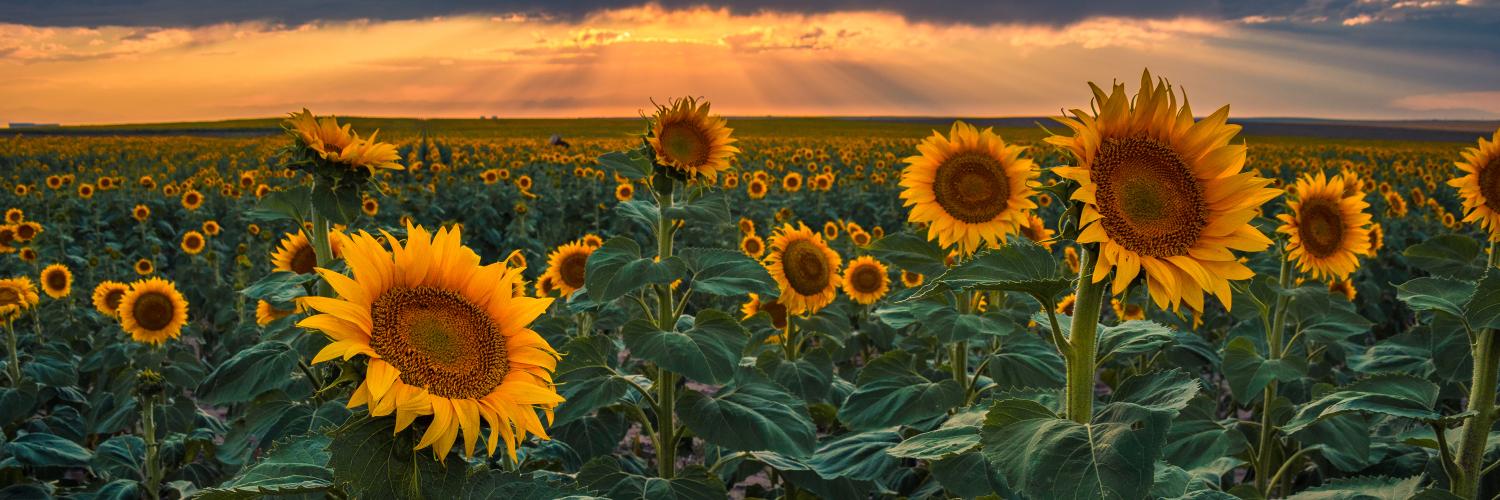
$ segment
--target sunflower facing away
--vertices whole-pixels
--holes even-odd
[[[121,299],[116,313],[123,330],[130,334],[133,340],[137,342],[159,346],[168,340],[180,337],[182,327],[186,324],[189,305],[172,282],[159,278],[150,278],[134,282]]]
[[[1455,164],[1464,174],[1448,181],[1449,185],[1458,188],[1464,207],[1464,222],[1479,222],[1480,226],[1488,232],[1491,241],[1500,241],[1500,130],[1497,130],[1491,139],[1479,138],[1477,147],[1467,148],[1460,153],[1463,159]]]
[[[842,282],[842,289],[857,303],[863,305],[873,304],[889,292],[890,286],[889,272],[886,266],[871,256],[865,255],[850,261],[843,275]]]
[[[64,264],[51,264],[43,269],[40,276],[40,281],[44,292],[50,297],[54,299],[60,299],[68,296],[71,292],[71,286],[73,282],[73,276],[70,270]]]
[[[11,320],[21,312],[34,306],[39,302],[39,296],[35,285],[29,277],[22,276],[14,278],[0,279],[0,320]]]
[[[588,245],[581,241],[561,245],[548,255],[547,269],[544,275],[550,277],[551,286],[565,299],[575,291],[584,287],[585,281],[585,271],[588,258],[597,247]]]
[[[111,318],[117,318],[119,306],[125,294],[130,288],[128,284],[112,281],[103,281],[97,285],[92,294],[92,302],[95,308],[99,313]]]
[[[1361,189],[1347,190],[1346,180],[1341,176],[1327,177],[1321,172],[1315,176],[1303,175],[1295,184],[1298,197],[1288,202],[1289,212],[1277,216],[1284,223],[1276,231],[1288,235],[1288,257],[1297,263],[1298,270],[1309,274],[1315,279],[1344,280],[1359,267],[1358,256],[1371,255],[1369,234],[1372,216],[1365,211],[1369,206]]]
[[[989,128],[981,130],[962,122],[954,122],[948,137],[936,132],[918,145],[919,155],[907,158],[900,183],[905,207],[910,207],[909,218],[910,222],[928,225],[928,240],[936,239],[944,249],[956,246],[966,256],[984,246],[999,246],[1007,235],[1015,232],[1027,223],[1026,215],[1037,206],[1031,199],[1038,172],[1031,160],[1020,156],[1025,148],[1007,144]]]
[[[712,181],[717,179],[717,173],[729,167],[730,160],[740,150],[732,144],[736,142],[722,117],[709,115],[710,103],[697,101],[694,97],[673,100],[666,106],[659,106],[651,121],[651,132],[647,139],[655,154],[658,163],[680,171],[690,177],[701,175]]]
[[[321,268],[317,272],[335,289],[337,297],[306,297],[301,303],[318,313],[301,321],[298,326],[324,331],[333,342],[319,352],[313,363],[364,356],[368,359],[367,373],[349,401],[350,408],[368,405],[373,416],[396,415],[396,433],[406,429],[419,416],[433,416],[416,449],[432,446],[439,458],[445,458],[462,430],[465,454],[471,456],[481,434],[481,418],[491,427],[486,448],[492,456],[501,437],[513,458],[516,446],[530,433],[546,438],[544,426],[534,410],[542,408],[550,421],[552,409],[563,400],[552,386],[552,377],[559,355],[528,325],[547,309],[552,300],[513,296],[512,290],[522,271],[499,263],[481,266],[479,255],[461,244],[459,230],[442,229],[432,235],[419,226],[409,226],[405,246],[383,231],[389,249],[366,231],[350,236],[345,253],[353,278]]]
[[[765,264],[772,277],[777,281],[780,291],[779,302],[785,305],[791,314],[813,314],[833,301],[838,287],[841,259],[837,253],[827,246],[820,234],[800,223],[796,228],[786,223],[773,235],[770,244],[770,254],[766,257]]]
[[[1144,273],[1151,298],[1162,309],[1186,303],[1201,312],[1204,292],[1214,293],[1226,307],[1232,306],[1228,281],[1250,279],[1254,272],[1238,261],[1232,250],[1262,251],[1272,243],[1249,222],[1257,216],[1259,206],[1281,193],[1267,186],[1272,182],[1244,169],[1246,146],[1228,143],[1241,127],[1227,124],[1228,105],[1196,123],[1185,99],[1180,109],[1170,85],[1156,82],[1145,71],[1139,93],[1132,99],[1120,83],[1109,93],[1091,84],[1099,110],[1096,114],[1074,108],[1072,117],[1054,118],[1074,131],[1072,137],[1052,136],[1045,140],[1070,151],[1078,163],[1074,166],[1053,168],[1057,175],[1080,183],[1071,198],[1083,203],[1079,242],[1100,244],[1093,280],[1099,283],[1115,270],[1113,293],[1121,294],[1138,275]]]

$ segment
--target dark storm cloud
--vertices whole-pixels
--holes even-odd
[[[469,14],[529,14],[571,19],[604,9],[638,5],[646,2],[612,2],[600,0],[523,0],[502,2],[469,0],[335,0],[311,2],[302,0],[245,0],[223,1],[187,0],[0,0],[0,22],[45,26],[88,26],[111,25],[140,26],[191,26],[240,21],[267,21],[296,25],[312,22],[357,19],[393,20]],[[851,10],[881,10],[897,12],[912,20],[945,23],[976,24],[1010,23],[1064,25],[1090,17],[1169,18],[1184,16],[1236,19],[1255,16],[1272,20],[1341,20],[1363,15],[1377,16],[1386,11],[1387,21],[1426,9],[1425,15],[1442,15],[1473,8],[1447,7],[1433,9],[1395,8],[1397,1],[1321,0],[1211,1],[1189,0],[1120,1],[1075,0],[1033,1],[1009,0],[982,1],[970,0],[823,0],[733,0],[726,2],[705,2],[701,0],[658,0],[653,2],[669,9],[704,5],[725,6],[739,13],[762,11],[820,13]],[[1476,0],[1492,5],[1496,0]]]

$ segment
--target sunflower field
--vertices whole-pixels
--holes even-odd
[[[0,137],[0,318],[6,347],[0,409],[0,498],[563,498],[1490,499],[1500,493],[1496,398],[1500,369],[1500,134],[1460,143],[1245,137],[1224,106],[1196,116],[1183,93],[1147,72],[1137,83],[1079,87],[1077,108],[1037,129],[979,128],[962,121],[900,124],[812,119],[724,119],[704,99],[670,99],[636,120],[557,122],[569,140],[544,141],[541,124],[340,119],[294,111],[265,134],[103,134]]]

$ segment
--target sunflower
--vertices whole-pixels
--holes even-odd
[[[528,267],[527,260],[521,250],[514,250],[506,257],[505,261],[507,266],[513,268],[524,268]]]
[[[852,260],[846,268],[842,280],[842,288],[855,302],[864,305],[873,304],[889,292],[890,284],[887,266],[872,257],[867,255]]]
[[[726,126],[726,122],[722,117],[709,115],[710,104],[690,97],[672,100],[667,106],[658,106],[656,113],[651,119],[651,131],[646,140],[654,151],[656,163],[675,169],[690,178],[701,175],[710,180],[716,180],[718,172],[728,169],[731,159],[739,150],[734,144],[737,140],[731,137],[732,130]]]
[[[1055,311],[1058,314],[1073,316],[1074,308],[1076,301],[1076,294],[1070,294],[1065,297],[1056,304]]]
[[[203,233],[208,236],[217,236],[222,230],[221,226],[214,220],[209,220],[204,222],[201,226]]]
[[[1031,159],[1021,157],[1024,147],[1007,144],[989,128],[980,130],[961,121],[953,123],[948,138],[937,132],[918,145],[919,155],[907,158],[900,183],[905,206],[911,207],[908,218],[912,223],[928,223],[928,240],[936,239],[943,248],[957,246],[965,256],[984,246],[1000,246],[1006,236],[1026,224],[1026,214],[1037,207],[1031,198],[1038,173]]]
[[[1139,305],[1122,301],[1117,299],[1113,299],[1111,305],[1117,318],[1121,321],[1128,321],[1145,319],[1145,310]]]
[[[313,273],[317,265],[317,258],[316,253],[305,232],[287,233],[281,241],[279,247],[271,255],[273,270],[293,272],[299,274],[306,274]]]
[[[1047,228],[1044,220],[1033,213],[1028,213],[1025,224],[1021,226],[1020,231],[1022,235],[1029,239],[1050,250],[1053,244],[1052,239],[1055,233],[1053,230]]]
[[[121,299],[117,312],[121,327],[137,342],[160,346],[167,340],[179,338],[182,327],[187,323],[188,304],[172,282],[159,278],[149,278],[133,283]]]
[[[315,118],[305,107],[301,113],[291,113],[282,126],[296,137],[305,145],[327,161],[344,164],[354,168],[363,168],[372,173],[377,168],[400,170],[398,150],[393,145],[376,141],[379,131],[374,132],[369,139],[361,139],[358,134],[351,132],[349,124],[339,125],[334,117]]]
[[[588,258],[597,247],[586,245],[581,240],[560,246],[549,254],[546,275],[551,277],[550,283],[563,297],[567,297],[575,291],[584,287],[585,281],[585,269]]]
[[[44,231],[42,226],[38,223],[34,221],[26,221],[15,225],[14,237],[17,242],[28,242],[34,239]]]
[[[533,184],[533,179],[528,175],[523,175],[518,177],[515,183],[518,188],[523,191],[528,191],[532,188]]]
[[[752,219],[741,217],[737,223],[738,228],[742,234],[754,234],[756,226]]]
[[[1255,273],[1239,261],[1232,250],[1262,251],[1272,242],[1249,222],[1258,215],[1260,205],[1281,193],[1266,186],[1272,182],[1244,169],[1246,146],[1228,144],[1241,127],[1227,124],[1228,106],[1197,122],[1185,101],[1181,109],[1169,84],[1154,83],[1148,71],[1143,74],[1139,93],[1132,99],[1127,95],[1124,84],[1116,84],[1110,94],[1091,84],[1099,111],[1092,114],[1075,108],[1073,116],[1054,118],[1074,131],[1072,137],[1050,136],[1046,141],[1071,151],[1078,165],[1052,169],[1057,175],[1080,183],[1071,198],[1084,203],[1078,242],[1100,244],[1092,279],[1099,283],[1115,270],[1113,293],[1121,294],[1138,275],[1145,274],[1150,298],[1162,309],[1185,302],[1201,312],[1205,292],[1214,293],[1227,308],[1231,306],[1230,280],[1247,280]]]
[[[870,233],[863,231],[855,231],[850,233],[850,239],[856,246],[863,247],[869,244],[872,240],[872,236]]]
[[[11,208],[6,210],[5,215],[5,222],[11,224],[16,224],[22,222],[24,219],[24,212],[18,208]]]
[[[727,189],[733,189],[738,187],[739,181],[739,177],[732,175],[727,175],[722,181],[722,186]]]
[[[54,263],[44,268],[40,275],[40,281],[44,292],[53,299],[60,299],[66,297],[71,294],[71,286],[73,282],[73,276],[70,270],[63,264]]]
[[[822,231],[824,238],[828,240],[833,240],[837,239],[840,233],[840,227],[835,221],[827,221],[823,226]]]
[[[752,179],[747,185],[746,189],[748,197],[753,200],[762,199],[767,195],[768,187],[765,181],[760,179]]]
[[[190,255],[197,255],[203,251],[205,247],[205,238],[203,234],[195,230],[190,230],[183,235],[180,246],[183,251]]]
[[[746,234],[741,239],[739,243],[739,249],[748,256],[758,259],[765,253],[765,243],[762,238],[754,234]]]
[[[38,256],[36,251],[33,248],[29,247],[24,247],[19,250],[18,255],[21,260],[28,263],[33,262],[37,259]]]
[[[535,288],[535,295],[539,298],[551,297],[556,290],[552,276],[544,274],[538,278]]]
[[[1370,247],[1370,255],[1374,255],[1384,247],[1384,235],[1382,226],[1377,222],[1372,222],[1368,235]]]
[[[803,185],[803,178],[801,174],[792,171],[784,176],[781,183],[783,190],[794,193],[800,191]]]
[[[139,222],[145,222],[149,219],[151,212],[150,208],[142,204],[137,204],[132,211],[132,217]]]
[[[0,319],[8,320],[13,318],[21,312],[34,306],[39,302],[39,296],[35,285],[29,277],[21,276],[16,278],[0,279]]]
[[[259,326],[265,326],[275,321],[293,314],[296,310],[289,310],[279,309],[269,302],[264,300],[258,300],[256,308],[256,324]]]
[[[374,217],[379,213],[379,204],[376,199],[368,197],[363,197],[361,204],[361,209],[367,216]]]
[[[1347,280],[1336,279],[1329,282],[1328,286],[1330,293],[1340,295],[1350,302],[1354,301],[1357,295],[1357,291],[1351,282]]]
[[[489,185],[495,184],[499,179],[499,175],[497,169],[489,169],[481,172],[481,179],[484,184]]]
[[[346,254],[354,278],[323,269],[317,271],[336,290],[338,297],[305,297],[301,302],[318,313],[301,321],[299,326],[323,331],[334,341],[318,353],[313,363],[363,355],[368,358],[367,373],[349,401],[349,407],[368,406],[373,416],[396,415],[396,433],[405,429],[419,416],[433,416],[416,448],[432,447],[440,459],[445,458],[462,430],[465,455],[471,455],[481,435],[481,417],[490,427],[486,448],[492,456],[501,437],[514,460],[516,447],[530,432],[546,439],[546,430],[534,410],[543,409],[550,421],[552,409],[563,401],[551,384],[559,354],[528,326],[550,306],[551,300],[512,296],[513,283],[520,279],[520,269],[507,268],[502,262],[481,267],[479,255],[462,245],[459,229],[443,229],[431,234],[419,226],[409,226],[404,247],[389,233],[383,233],[390,249],[364,231],[350,237]]]
[[[1300,196],[1288,203],[1290,211],[1277,216],[1284,223],[1276,231],[1288,235],[1287,256],[1297,263],[1298,270],[1309,274],[1315,279],[1345,279],[1359,267],[1358,256],[1370,254],[1369,227],[1372,217],[1364,210],[1370,206],[1364,199],[1363,191],[1357,189],[1345,196],[1345,180],[1340,176],[1329,178],[1320,172],[1315,176],[1307,175],[1299,178],[1296,184]]]
[[[106,280],[98,284],[92,294],[92,303],[98,312],[110,318],[117,318],[118,308],[124,295],[129,289],[129,285],[118,282]]]
[[[741,306],[742,320],[747,320],[762,312],[767,313],[771,320],[773,327],[777,329],[785,329],[788,324],[787,308],[778,301],[774,300],[767,302],[763,302],[757,293],[748,293],[749,301]],[[780,342],[780,334],[772,337],[768,342]]]
[[[627,183],[622,183],[617,185],[614,191],[615,197],[618,201],[622,202],[631,200],[634,195],[634,185]]]
[[[145,276],[150,275],[154,273],[154,265],[152,261],[145,258],[141,258],[134,264],[133,269],[138,275]]]
[[[194,211],[201,207],[204,201],[203,195],[198,190],[189,189],[181,196],[181,203],[183,207],[190,211]]]
[[[1500,129],[1489,139],[1479,138],[1477,147],[1467,148],[1460,153],[1463,159],[1455,164],[1464,174],[1448,181],[1449,185],[1458,188],[1464,209],[1464,222],[1473,222],[1478,221],[1481,228],[1487,230],[1492,241],[1500,241]]]
[[[767,269],[779,285],[780,293],[779,301],[785,305],[791,314],[813,314],[833,301],[836,295],[841,259],[838,254],[828,247],[821,236],[800,222],[797,228],[785,223],[772,237],[769,254],[765,262]]]
[[[907,270],[902,270],[900,274],[900,279],[903,286],[907,288],[914,288],[922,285],[925,279],[923,275],[919,273],[915,273]]]
[[[95,192],[95,187],[91,184],[86,183],[78,185],[77,192],[78,196],[82,199],[91,199]],[[18,186],[18,191],[20,190],[21,186]],[[19,194],[24,196],[24,193],[17,193]]]

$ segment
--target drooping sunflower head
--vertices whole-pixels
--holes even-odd
[[[39,296],[35,285],[29,277],[21,276],[12,278],[0,279],[0,319],[9,319],[34,306],[39,302]]]
[[[543,409],[550,420],[552,409],[563,400],[551,385],[558,355],[529,325],[546,310],[552,300],[514,296],[514,283],[521,279],[520,270],[497,263],[482,266],[480,257],[462,243],[457,227],[430,233],[419,226],[409,226],[404,245],[388,233],[381,232],[390,248],[365,231],[351,236],[344,249],[353,277],[322,269],[317,271],[333,288],[338,297],[305,297],[300,302],[317,313],[299,322],[299,326],[323,331],[333,341],[315,356],[314,363],[364,356],[368,359],[366,375],[349,401],[350,408],[367,405],[375,416],[396,415],[396,432],[406,429],[418,416],[432,416],[416,448],[432,447],[440,459],[445,458],[462,432],[464,453],[471,456],[481,435],[481,420],[489,425],[487,449],[492,455],[502,437],[511,455],[528,433],[546,438],[545,428],[534,410]]]
[[[734,144],[737,140],[730,136],[732,132],[722,117],[709,115],[710,103],[689,97],[671,100],[667,106],[658,106],[656,113],[651,118],[651,131],[647,139],[655,154],[657,162],[680,172],[691,178],[701,175],[710,180],[716,180],[718,172],[729,168],[731,160],[739,150]]]
[[[270,255],[274,270],[293,272],[299,274],[306,274],[313,273],[317,263],[316,253],[305,233],[301,231],[286,234],[281,241],[279,247]]]
[[[1477,147],[1467,148],[1461,152],[1462,160],[1454,164],[1462,171],[1462,175],[1448,181],[1449,185],[1458,188],[1465,212],[1463,222],[1478,222],[1480,227],[1488,231],[1491,241],[1500,241],[1500,129],[1490,138],[1479,137]]]
[[[1363,198],[1363,191],[1347,192],[1342,176],[1327,177],[1320,171],[1315,175],[1304,175],[1296,182],[1298,197],[1288,202],[1289,212],[1277,216],[1284,223],[1276,230],[1288,236],[1287,249],[1288,257],[1297,263],[1299,271],[1310,274],[1314,279],[1345,279],[1359,267],[1358,257],[1370,254],[1370,233],[1371,215],[1365,210],[1370,206]]]
[[[559,246],[549,254],[546,275],[551,277],[550,283],[565,299],[575,291],[584,287],[586,265],[589,257],[597,247],[587,245],[581,241],[577,241]]]
[[[1119,83],[1108,93],[1091,83],[1098,112],[1073,109],[1070,117],[1053,118],[1073,130],[1073,136],[1050,136],[1046,141],[1070,151],[1077,164],[1052,170],[1060,176],[1080,183],[1071,198],[1083,204],[1078,242],[1100,245],[1092,277],[1095,282],[1103,281],[1114,269],[1114,294],[1122,293],[1137,276],[1144,274],[1151,299],[1161,308],[1175,307],[1184,302],[1201,312],[1205,291],[1219,297],[1226,307],[1231,306],[1229,280],[1249,279],[1254,272],[1238,261],[1232,250],[1262,251],[1272,243],[1249,222],[1257,216],[1260,205],[1280,194],[1279,190],[1266,187],[1272,182],[1244,169],[1246,146],[1229,143],[1241,127],[1227,123],[1228,105],[1202,120],[1195,120],[1185,98],[1180,108],[1171,85],[1154,80],[1144,71],[1139,92],[1132,98]]]
[[[887,266],[870,256],[866,255],[850,261],[844,272],[842,280],[842,288],[855,302],[864,305],[872,304],[881,299],[890,289],[889,272]]]
[[[804,224],[799,223],[796,227],[785,223],[771,238],[770,253],[766,258],[766,267],[780,287],[780,302],[786,306],[791,314],[813,314],[833,301],[836,295],[841,259],[838,254],[826,245],[821,235],[813,231]]]
[[[1353,302],[1357,295],[1357,290],[1351,281],[1345,280],[1333,280],[1328,283],[1329,292],[1333,294],[1344,297],[1348,301]]]
[[[41,273],[40,280],[44,292],[50,297],[54,299],[60,299],[66,297],[71,294],[71,286],[73,282],[73,276],[68,267],[62,264],[54,263],[44,268]]]
[[[123,330],[130,334],[133,340],[137,342],[159,346],[168,340],[180,337],[182,328],[187,322],[188,304],[172,282],[159,278],[149,278],[133,283],[121,299],[116,315]]]
[[[1006,236],[1015,232],[1027,222],[1026,214],[1037,207],[1032,199],[1038,173],[1031,159],[1020,157],[1025,148],[1007,144],[991,129],[980,130],[959,120],[953,124],[948,137],[936,132],[918,145],[919,155],[909,157],[901,178],[901,197],[910,209],[908,219],[914,223],[928,225],[928,239],[937,240],[943,248],[956,247],[966,256],[984,246],[998,247]]]
[[[203,234],[195,230],[190,230],[183,235],[180,245],[182,250],[189,255],[196,255],[200,253],[204,250],[206,241]]]
[[[107,317],[117,318],[119,306],[125,294],[129,289],[129,285],[113,281],[103,281],[97,285],[92,294],[92,303],[97,311]]]

